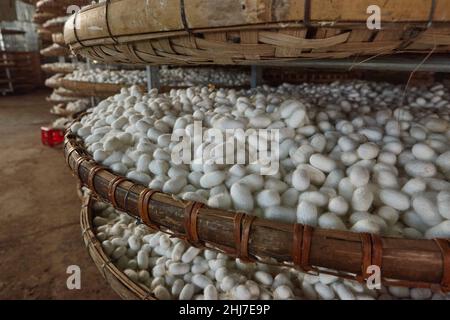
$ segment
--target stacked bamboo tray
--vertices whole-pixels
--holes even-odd
[[[210,208],[200,203],[183,201],[173,198],[172,195],[153,190],[117,175],[96,163],[68,128],[65,137],[64,151],[67,163],[81,185],[85,186],[102,201],[110,203],[117,209],[136,217],[151,228],[163,231],[201,247],[211,248],[239,258],[245,261],[258,261],[263,262],[274,259],[280,264],[290,265],[306,271],[316,270],[320,267],[338,271],[320,271],[326,273],[338,275],[339,277],[366,281],[369,275],[365,273],[369,265],[379,265],[383,272],[382,283],[389,285],[432,288],[436,290],[450,291],[449,283],[450,269],[448,258],[450,251],[450,243],[445,240],[418,240],[384,237],[371,234],[319,229],[301,225],[276,222],[240,213]]]
[[[113,261],[106,255],[100,241],[97,238],[94,232],[93,219],[94,213],[93,204],[95,200],[89,192],[82,196],[82,205],[80,218],[80,222],[83,240],[90,256],[103,277],[111,287],[122,299],[131,300],[155,300],[155,297],[150,294],[146,288],[141,285],[130,280],[127,275],[114,265]]]
[[[61,63],[63,64],[57,63],[49,63],[47,64],[41,65],[41,69],[45,72],[51,74],[59,73],[66,74],[71,73],[76,69],[76,65],[75,65],[71,63]]]
[[[185,1],[171,0],[149,3],[144,0],[113,0],[85,8],[70,18],[65,25],[65,40],[74,52],[99,61],[136,64],[262,64],[275,61],[286,61],[302,58],[337,58],[391,54],[402,52],[450,52],[450,8],[446,0],[363,1],[295,0],[284,1],[282,6],[278,1],[241,1],[227,0],[221,1],[199,0]],[[367,8],[371,5],[378,5],[381,10],[382,30],[368,30],[366,23],[368,17]],[[132,25],[128,21],[141,21]]]
[[[63,33],[62,35],[65,20],[63,18],[72,13],[73,9],[78,8],[81,6],[89,4],[91,2],[87,0],[41,0],[36,2],[36,12],[33,18],[34,22],[39,25],[39,33],[44,43],[45,47],[41,52],[42,56],[52,57],[65,56],[69,56],[70,53],[63,40]]]
[[[49,62],[57,58],[66,58],[70,56],[70,52],[63,39],[63,29],[65,18],[75,8],[88,4],[91,1],[85,0],[41,0],[36,2],[36,12],[34,18],[39,25],[38,32],[45,47],[40,52]],[[59,63],[47,63],[41,67],[47,74],[56,74],[46,80],[45,84],[54,90],[53,94],[46,100],[55,103],[50,113],[61,116],[68,117],[73,115],[65,109],[68,102],[74,102],[85,96],[79,96],[74,92],[62,88],[61,81],[65,73],[73,72],[75,67],[67,64]]]
[[[61,79],[61,86],[66,89],[70,90],[76,93],[82,97],[89,97],[93,96],[97,97],[104,98],[111,96],[120,92],[121,88],[126,87],[131,85],[118,84],[108,83],[97,83],[71,80],[67,79]],[[144,86],[141,86],[142,91],[146,90]]]
[[[419,52],[450,52],[450,7],[445,0],[373,1],[285,0],[282,5],[277,1],[192,0],[188,1],[171,0],[149,3],[144,0],[113,0],[84,8],[68,20],[64,28],[64,39],[73,52],[98,61],[141,65],[158,64],[264,64],[276,61],[289,61],[294,59],[333,58]],[[115,208],[139,219],[148,226],[187,240],[197,246],[211,248],[245,260],[266,262],[274,259],[280,264],[292,266],[307,271],[317,271],[317,267],[338,271],[320,271],[363,282],[369,277],[366,272],[368,265],[379,265],[383,272],[383,283],[388,285],[429,288],[450,291],[450,246],[448,240],[416,240],[382,237],[370,234],[326,230],[295,224],[278,223],[240,213],[213,209],[196,202],[188,202],[174,199],[172,195],[149,189],[117,175],[96,163],[76,137],[67,129],[64,151],[67,163],[74,174],[98,199],[113,204]],[[92,231],[89,198],[82,209],[82,223],[86,244],[96,264],[121,297],[153,298],[118,272],[103,252]],[[382,30],[368,30],[366,25],[367,15],[366,10],[369,5],[380,5],[382,16]],[[135,25],[128,21],[139,21]]]

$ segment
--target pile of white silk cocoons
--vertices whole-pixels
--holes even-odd
[[[70,117],[60,117],[52,122],[51,127],[55,129],[59,129],[63,130],[67,128],[71,121],[73,121],[74,120]]]
[[[137,88],[124,89],[118,94],[103,101],[71,128],[83,141],[95,160],[117,173],[151,188],[166,192],[185,200],[199,201],[216,208],[242,211],[264,218],[290,223],[296,222],[322,228],[371,233],[394,237],[415,238],[450,238],[450,157],[449,94],[443,85],[437,84],[428,88],[410,88],[402,107],[403,87],[390,84],[355,81],[343,83],[321,84],[285,85],[275,88],[264,86],[250,91],[220,90],[197,87],[160,94],[155,91],[142,95]],[[208,133],[208,128],[223,129],[279,129],[279,170],[273,175],[260,175],[260,163],[220,165],[215,163],[216,158],[201,159],[202,151],[221,148]],[[207,139],[193,153],[195,159],[189,164],[174,164],[171,155],[178,142],[171,142],[171,132],[181,130],[192,137],[194,120],[202,120],[203,130]]]
[[[98,68],[94,68],[90,69],[88,67],[84,68],[80,68],[76,70],[72,73],[66,75],[65,78],[66,79],[74,81],[79,81],[97,83],[126,84],[133,85],[145,84],[146,80],[146,75],[145,70],[113,70]]]
[[[74,70],[80,68],[86,68],[86,64],[81,62],[54,62],[52,63],[43,64],[42,66],[43,68],[47,67],[51,67],[61,69],[72,69]]]
[[[77,113],[85,110],[89,108],[90,107],[90,103],[88,100],[84,99],[80,99],[72,102],[67,103],[65,110],[72,113]]]
[[[242,86],[249,85],[250,81],[250,77],[249,72],[235,70],[231,70],[223,68],[169,68],[164,66],[160,68],[160,80],[162,84],[173,86],[193,86],[205,84],[211,84],[231,87],[236,86]]]
[[[74,101],[74,97],[67,96],[61,95],[56,92],[56,90],[55,89],[49,97],[49,98],[51,101],[60,102],[65,102],[65,103],[69,102]],[[64,89],[59,91],[68,91],[67,89],[60,88],[58,89]]]
[[[104,250],[118,268],[124,272],[132,281],[142,284],[158,299],[165,300],[172,299],[187,300],[194,299],[198,300],[235,299],[241,300],[272,299],[320,299],[324,300],[337,299],[343,300],[430,299],[437,300],[450,299],[450,295],[444,295],[421,288],[388,287],[382,286],[380,290],[369,289],[364,285],[357,282],[322,273],[318,275],[305,274],[293,268],[269,265],[261,263],[243,263],[238,259],[230,258],[223,254],[207,249],[203,250],[190,246],[181,240],[159,232],[153,232],[142,224],[138,225],[133,218],[116,210],[111,206],[97,201],[93,206],[95,214],[93,221],[97,238],[101,241]]]
[[[248,85],[250,81],[249,78],[249,73],[237,70],[228,70],[221,68],[175,68],[161,67],[159,71],[160,84],[166,86],[190,86],[202,84],[211,84],[231,87]],[[98,68],[89,69],[88,67],[78,69],[72,73],[65,76],[66,79],[76,81],[99,83],[106,83],[130,85],[145,85],[147,75],[145,70],[114,70]]]

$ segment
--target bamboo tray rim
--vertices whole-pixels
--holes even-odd
[[[212,24],[205,19],[200,22],[194,21],[183,21],[183,14],[179,17],[180,21],[176,20],[177,27],[166,28],[161,22],[158,30],[133,33],[133,27],[127,28],[127,32],[111,33],[109,26],[112,22],[108,22],[108,15],[102,16],[105,20],[96,22],[105,22],[108,27],[108,33],[103,35],[84,37],[85,30],[81,28],[77,32],[73,31],[78,16],[90,11],[94,11],[103,14],[103,11],[108,13],[108,8],[116,4],[114,10],[120,10],[120,4],[126,5],[127,0],[117,0],[87,5],[69,18],[65,23],[64,30],[76,32],[72,40],[66,44],[80,43],[90,41],[97,41],[108,39],[113,43],[121,42],[121,38],[133,40],[133,36],[138,36],[142,40],[163,37],[209,32],[242,30],[242,28],[261,29],[301,27],[306,29],[310,27],[349,28],[360,28],[367,29],[366,23],[367,17],[361,17],[361,12],[357,11],[352,13],[359,18],[341,18],[340,14],[344,9],[338,6],[325,12],[325,16],[331,13],[335,18],[327,18],[311,17],[311,0],[304,0],[303,5],[299,4],[291,5],[300,11],[291,14],[270,18],[262,13],[255,19],[241,18],[241,22],[230,23],[221,20],[221,24]],[[430,5],[424,5],[424,10],[428,10],[427,14],[420,18],[410,18],[411,12],[403,16],[400,8],[391,8],[392,12],[383,22],[380,31],[396,28],[400,25],[429,29],[430,25],[437,28],[448,27],[450,18],[435,17],[436,10],[444,2],[435,3],[436,0],[431,0]],[[188,13],[192,15],[198,14],[198,8],[187,7],[180,4],[176,7],[176,1],[168,0],[171,11],[177,9],[186,15]],[[144,0],[134,2],[139,6],[143,4]],[[314,11],[315,15],[321,9],[316,7]],[[250,9],[246,14],[251,14],[254,9]],[[270,10],[265,6],[261,11]],[[372,2],[365,0],[369,6]],[[385,3],[382,8],[390,5]],[[209,13],[214,10],[207,8]],[[198,26],[204,23],[208,26]],[[400,15],[398,19],[395,14]],[[198,1],[197,5],[203,2]]]
[[[77,114],[82,112],[72,112],[66,111],[66,103],[60,103],[56,105],[55,105],[50,109],[50,113],[53,115],[60,117],[70,117],[75,118]]]
[[[104,98],[114,95],[119,93],[122,88],[128,88],[134,85],[130,84],[103,83],[96,82],[81,81],[62,78],[61,81],[61,87],[65,88],[85,97],[89,97],[94,96]],[[136,85],[139,87],[140,91],[144,92],[147,90],[146,85]]]
[[[103,88],[101,87],[108,88],[113,88],[120,87],[120,88],[133,86],[133,84],[117,83],[97,82],[93,82],[76,80],[65,78],[62,79],[65,84],[69,86],[72,85],[77,86],[85,86],[96,87]],[[146,85],[142,84],[140,84],[136,86],[140,86],[144,87]]]
[[[54,103],[58,103],[58,104],[62,103],[63,104],[67,104],[69,102],[74,102],[81,99],[86,98],[84,97],[63,97],[66,99],[55,99],[48,96],[47,98],[46,96],[46,101]]]
[[[325,22],[317,23],[313,23],[307,27],[302,23],[297,22],[277,23],[279,22],[247,25],[239,25],[223,27],[197,28],[190,29],[188,33],[186,30],[180,29],[169,31],[163,31],[140,34],[118,34],[113,36],[97,37],[90,37],[86,39],[79,38],[69,42],[66,36],[66,31],[72,29],[73,22],[70,18],[65,24],[63,33],[66,44],[76,51],[99,45],[114,45],[131,43],[140,41],[164,39],[198,34],[222,32],[228,32],[246,30],[253,30],[278,29],[296,28],[306,30],[312,27],[319,28],[325,26],[332,29],[345,29],[350,28],[364,30],[368,27],[364,24],[352,22],[337,22],[339,23],[328,22],[329,26]],[[379,32],[396,29],[400,26],[411,27],[415,24],[412,22],[399,22],[393,23],[385,22]],[[450,22],[437,22],[433,24],[433,28],[438,29],[445,29],[449,27]]]
[[[71,55],[71,53],[69,49],[65,47],[59,45],[55,43],[53,43],[53,44],[47,47],[40,50],[40,54],[43,56],[51,57],[52,56],[63,56],[67,57]]]
[[[137,86],[143,93],[147,91],[147,84],[128,84],[106,83],[93,82],[74,80],[63,78],[61,80],[61,87],[74,91],[86,94],[93,93],[93,95],[98,94],[103,94],[112,95],[117,93],[123,88],[128,88],[133,86]],[[191,86],[178,86],[162,85],[158,88],[157,88],[160,93],[168,92],[171,90],[176,90],[189,88]],[[234,89],[238,90],[243,89],[249,89],[250,85],[249,84],[237,86],[224,86],[217,84],[209,84],[207,85],[215,88]]]
[[[69,18],[64,27],[65,41],[73,51],[95,60],[127,64],[143,65],[148,64],[214,64],[231,65],[260,64],[266,61],[287,61],[291,58],[341,58],[353,56],[367,56],[415,51],[426,52],[450,52],[450,20],[447,16],[450,12],[443,0],[433,0],[429,2],[414,0],[415,7],[410,6],[406,10],[389,2],[376,2],[386,13],[380,30],[368,30],[366,7],[373,3],[368,0],[360,1],[348,14],[344,5],[330,4],[328,0],[285,1],[285,11],[280,10],[275,0],[266,0],[258,7],[252,5],[251,1],[242,6],[237,5],[235,0],[224,0],[221,5],[230,9],[224,16],[216,6],[208,6],[208,0],[192,0],[186,3],[175,0],[167,0],[163,6],[156,2],[149,4],[143,0],[118,0],[95,4],[86,7]],[[127,25],[126,19],[146,20],[146,25]],[[130,2],[135,7],[126,14],[122,12]],[[153,9],[158,16],[150,16],[147,9]],[[436,31],[443,28],[444,32]],[[344,4],[349,5],[348,0]]]
[[[51,63],[46,63],[48,64],[43,64],[42,63],[41,68],[45,73],[58,74],[56,73],[67,74],[72,73],[75,69],[75,67],[72,67],[68,65],[66,66],[59,67]]]
[[[279,264],[297,267],[307,272],[320,267],[339,270],[338,274],[333,271],[321,270],[319,271],[362,281],[367,278],[366,266],[371,263],[379,265],[385,275],[382,279],[383,283],[390,285],[431,288],[437,290],[450,291],[448,282],[450,245],[449,239],[422,240],[386,237],[367,234],[307,227],[299,224],[290,224],[259,218],[237,212],[214,209],[195,202],[184,201],[159,191],[153,191],[144,186],[112,173],[109,169],[98,165],[86,151],[75,135],[71,132],[70,125],[65,134],[64,151],[67,164],[76,177],[100,199],[111,204],[118,209],[140,219],[148,226],[187,240],[193,245],[222,251],[231,256],[236,256],[246,260],[260,261],[264,258],[276,259]],[[212,233],[207,231],[215,224],[222,229]],[[195,221],[196,236],[192,235],[192,221]],[[443,249],[441,242],[447,243],[448,250]],[[411,265],[412,261],[417,264],[412,269]],[[194,220],[191,215],[196,212]]]
[[[93,215],[93,210],[92,205],[95,200],[89,192],[82,197],[82,204],[80,214],[80,223],[82,236],[88,253],[102,276],[108,283],[111,287],[121,298],[126,299],[153,300],[157,300],[155,296],[142,285],[133,281],[122,271],[118,268],[103,250],[101,243],[97,238],[94,232],[94,228],[92,223]],[[110,282],[116,282],[114,284]]]
[[[73,91],[69,89],[64,88],[63,86],[59,86],[55,91],[55,93],[62,97],[73,98],[80,98],[80,93]]]

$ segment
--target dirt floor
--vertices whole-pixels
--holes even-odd
[[[79,220],[80,202],[76,194],[75,181],[65,164],[61,147],[51,148],[42,145],[40,141],[40,127],[53,121],[57,118],[49,113],[50,105],[44,98],[50,93],[46,91],[37,91],[26,95],[0,97],[0,299],[114,299],[118,298],[102,277],[90,258],[82,241]],[[68,290],[66,283],[68,275],[66,271],[69,265],[78,265],[81,270],[81,290]]]

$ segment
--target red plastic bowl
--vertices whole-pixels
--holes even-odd
[[[41,127],[41,140],[43,145],[47,145],[48,146],[53,147],[62,143],[63,143],[64,139],[64,133],[62,129],[58,129],[47,127]]]

